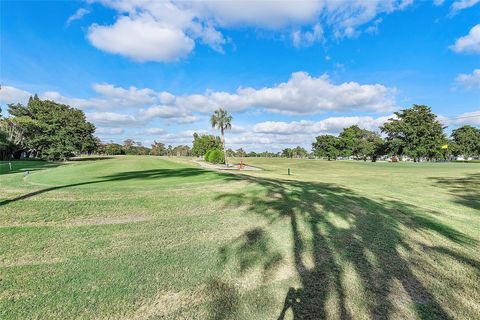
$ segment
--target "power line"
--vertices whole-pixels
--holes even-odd
[[[480,117],[480,112],[479,114],[473,115],[463,116],[453,117],[451,118],[445,117],[442,119],[439,120],[442,122],[446,122],[460,119],[473,118]]]
[[[464,116],[453,118],[450,120],[458,119],[471,118],[476,117],[480,117],[480,113],[476,115]]]

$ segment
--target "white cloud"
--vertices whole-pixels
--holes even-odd
[[[316,42],[320,41],[323,39],[324,33],[323,29],[320,24],[315,24],[312,29],[311,31],[307,31],[303,32],[300,30],[298,30],[292,33],[292,37],[293,45],[298,48],[303,47],[307,47],[312,45]]]
[[[192,51],[195,45],[194,41],[181,30],[157,22],[152,18],[145,16],[134,18],[122,16],[112,25],[106,26],[102,26],[94,24],[89,29],[87,37],[94,46],[104,51],[129,57],[138,61],[157,61],[168,62],[177,60],[186,56]]]
[[[455,79],[457,83],[468,89],[480,89],[480,69],[476,69],[470,74],[459,74]]]
[[[19,103],[25,104],[32,95],[31,93],[11,86],[3,86],[2,84],[0,91],[0,104]]]
[[[87,120],[92,122],[96,124],[111,126],[128,126],[137,125],[141,122],[132,115],[116,113],[112,112],[92,112],[86,114]]]
[[[379,32],[379,27],[380,23],[384,20],[381,18],[379,18],[375,20],[372,25],[367,28],[366,31],[367,33],[376,34]]]
[[[241,87],[234,92],[216,91],[209,90],[202,94],[196,94],[177,96],[164,91],[160,92],[147,88],[140,89],[135,87],[123,88],[108,84],[94,84],[93,89],[99,96],[88,98],[67,97],[58,92],[49,91],[39,95],[43,99],[49,99],[89,111],[129,109],[136,116],[126,122],[147,121],[157,118],[161,118],[173,123],[191,123],[199,120],[199,115],[207,114],[221,106],[232,112],[242,112],[250,109],[265,110],[269,112],[284,114],[316,114],[328,111],[340,112],[365,111],[385,112],[395,107],[395,89],[386,87],[380,84],[362,84],[355,82],[333,83],[326,74],[315,78],[304,72],[294,72],[287,81],[274,86],[261,88]],[[14,97],[10,101],[26,101],[30,93],[11,87],[5,87],[5,94],[2,89],[2,96],[18,96],[18,99]],[[92,112],[91,114],[113,115],[111,112]],[[119,121],[116,117],[113,121]]]
[[[480,2],[480,0],[457,0],[459,1],[454,1],[451,6],[451,10],[450,14],[453,15],[457,13],[457,12],[471,7],[475,5]]]
[[[97,129],[96,127],[95,133],[101,135],[101,136],[112,135],[117,135],[125,133],[123,128],[106,128],[98,127]]]
[[[155,134],[162,134],[166,133],[165,129],[161,128],[149,128],[145,130],[145,133],[154,135]]]
[[[259,89],[249,88],[238,88],[236,93],[218,92],[208,92],[203,95],[194,95],[177,97],[176,101],[177,105],[190,109],[195,109],[206,113],[222,106],[233,112],[243,111],[249,108],[263,108],[270,112],[286,114],[314,114],[326,111],[350,111],[355,110],[384,112],[392,109],[395,104],[395,89],[389,88],[379,84],[360,84],[356,82],[347,82],[336,85],[331,82],[326,74],[319,77],[313,77],[304,72],[294,72],[288,81],[273,87],[267,87]]]
[[[191,114],[192,111],[189,111],[183,108],[176,106],[156,105],[144,110],[141,110],[140,113],[141,118],[148,120],[156,118],[160,118],[169,120],[169,122],[186,124],[187,123],[192,123],[198,120],[199,117]]]
[[[411,4],[413,0],[379,0],[329,1],[323,0],[301,1],[288,0],[280,1],[243,1],[239,0],[223,1],[208,0],[204,1],[181,1],[173,0],[159,1],[117,0],[96,0],[106,6],[118,11],[118,19],[111,25],[102,25],[94,24],[90,26],[87,37],[94,46],[104,51],[128,57],[140,61],[151,61],[170,62],[186,57],[194,48],[197,40],[220,52],[224,51],[223,46],[228,42],[220,30],[244,27],[252,27],[258,29],[265,29],[284,34],[290,33],[294,46],[305,47],[324,39],[324,29],[329,28],[336,37],[353,37],[359,34],[361,26],[373,20],[379,15],[402,10]]]
[[[66,24],[68,26],[73,22],[77,20],[79,20],[83,18],[86,14],[90,13],[90,11],[86,9],[82,8],[79,8],[76,12],[67,19]]]
[[[450,46],[452,50],[458,53],[480,53],[480,24],[477,24],[469,31],[468,35],[461,37],[455,41],[454,45]]]
[[[100,95],[97,97],[87,99],[83,98],[77,98],[67,97],[58,92],[50,91],[44,93],[39,96],[43,99],[53,100],[57,102],[70,105],[78,108],[85,109],[91,108],[96,109],[130,108],[128,107],[139,108],[150,105],[157,102],[160,99],[166,99],[166,92],[158,93],[153,90],[147,88],[141,89],[132,86],[127,89],[103,83],[105,84],[93,84],[92,89]]]
[[[352,116],[350,117],[330,117],[320,121],[307,121],[307,120],[288,122],[278,122],[270,121],[258,123],[253,126],[253,131],[257,133],[274,134],[286,134],[288,135],[298,133],[308,134],[329,133],[339,133],[342,129],[353,125],[357,125],[362,128],[370,130],[378,131],[379,126],[383,125],[390,117],[386,116],[375,118],[368,116]]]

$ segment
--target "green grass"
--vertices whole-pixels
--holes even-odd
[[[187,158],[117,157],[61,163],[47,163],[39,161],[13,161],[14,172],[0,161],[0,319],[206,319],[322,319],[394,319],[474,319],[480,317],[480,165],[473,163],[378,163],[249,158],[245,163],[265,169],[237,174],[202,170]]]

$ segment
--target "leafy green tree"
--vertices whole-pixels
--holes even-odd
[[[132,139],[126,139],[125,141],[124,139],[123,146],[124,150],[128,153],[130,149],[132,149],[135,145],[135,141]]]
[[[153,144],[151,146],[151,155],[160,156],[164,155],[165,153],[165,144],[158,142],[154,140]]]
[[[258,157],[258,154],[256,152],[252,151],[248,153],[247,152],[247,157]]]
[[[465,125],[457,129],[453,130],[451,136],[456,147],[453,147],[451,143],[448,148],[455,149],[451,151],[453,151],[455,155],[462,155],[466,158],[473,156],[480,155],[480,129],[474,127],[469,125]]]
[[[296,158],[305,158],[308,154],[307,150],[302,147],[298,146],[292,149],[292,156]]]
[[[236,156],[235,151],[234,151],[230,148],[225,152],[227,152],[227,156],[230,157],[234,157]]]
[[[247,155],[247,153],[241,148],[240,148],[236,150],[236,156],[239,157],[246,157]]]
[[[105,153],[108,155],[124,155],[125,153],[125,151],[122,145],[111,142],[105,145]]]
[[[178,156],[189,156],[191,155],[191,151],[189,146],[185,145],[179,145],[173,148],[173,155]]]
[[[212,128],[216,128],[220,130],[221,134],[221,140],[223,148],[225,160],[225,164],[228,165],[227,155],[226,150],[225,137],[224,135],[225,131],[231,129],[232,116],[225,110],[221,108],[220,108],[216,110],[215,110],[213,115],[212,115],[210,120]]]
[[[353,156],[358,159],[359,153],[359,142],[364,134],[364,130],[355,125],[348,127],[343,129],[339,136],[339,144],[338,148],[341,150],[341,154],[346,157]]]
[[[397,155],[406,155],[412,157],[415,162],[424,157],[430,160],[434,158],[442,156],[443,153],[441,147],[447,140],[443,130],[445,127],[437,120],[437,116],[432,112],[430,107],[422,105],[414,105],[409,109],[405,109],[394,113],[396,117],[391,119],[381,127],[382,132],[387,133],[387,138],[388,148],[391,153]]]
[[[293,157],[293,150],[290,148],[286,148],[281,151],[281,155],[282,157],[291,158]]]
[[[364,129],[361,129],[357,124],[343,129],[339,136],[339,149],[342,156],[352,156],[357,159],[362,159],[365,161],[369,156],[374,162],[381,155],[385,153],[383,140],[378,133]]]
[[[87,152],[95,146],[95,138],[93,135],[95,129],[94,125],[86,121],[85,114],[81,110],[73,108],[67,105],[59,104],[49,100],[40,100],[36,95],[30,99],[26,107],[20,104],[13,105],[9,105],[9,114],[13,117],[11,121],[18,124],[23,130],[25,138],[25,147],[34,150],[43,157],[51,160],[66,159],[72,155]]]
[[[366,130],[362,130],[361,135],[357,141],[357,146],[355,149],[355,153],[357,157],[362,159],[365,161],[369,158],[371,158],[372,162],[375,162],[377,158],[385,153],[385,145],[384,141],[379,134],[371,131]]]
[[[222,143],[220,137],[211,135],[207,135],[194,133],[193,138],[194,136],[193,147],[192,145],[191,153],[193,156],[202,157],[205,155],[208,150],[215,149],[221,149],[222,147]]]
[[[330,135],[321,135],[316,137],[316,141],[312,145],[312,149],[316,157],[321,157],[326,158],[330,161],[332,159],[336,159],[340,153],[339,149],[340,141],[337,137]]]

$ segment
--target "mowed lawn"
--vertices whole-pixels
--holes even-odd
[[[480,314],[480,164],[458,163],[382,163],[249,158],[245,161],[264,170],[238,173],[223,173],[203,170],[189,159],[144,156],[89,160],[54,164],[37,161],[14,161],[12,174],[5,162],[0,162],[0,319],[324,319],[479,319]]]

